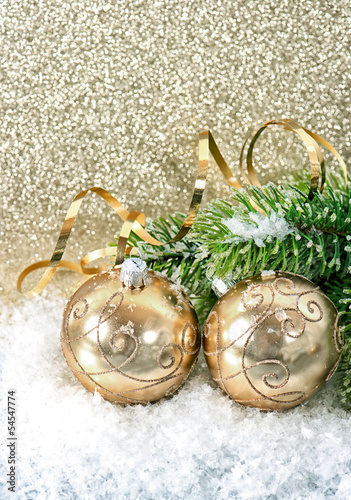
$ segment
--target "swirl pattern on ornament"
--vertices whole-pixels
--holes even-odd
[[[341,354],[344,344],[344,336],[342,331],[342,327],[338,325],[338,316],[335,321],[333,333],[333,338],[334,346],[337,352]]]
[[[250,379],[250,371],[259,366],[266,365],[281,367],[284,380],[274,383],[283,377],[271,370],[263,374],[261,378],[264,386],[270,389],[280,389],[288,385],[291,377],[288,364],[280,359],[264,359],[247,365],[247,356],[250,343],[267,329],[264,323],[275,321],[279,322],[281,334],[295,340],[301,337],[306,330],[307,323],[317,323],[323,320],[323,310],[315,296],[320,296],[328,300],[318,287],[303,291],[297,289],[293,281],[285,277],[276,277],[273,283],[251,284],[242,294],[241,298],[242,310],[250,310],[257,315],[252,315],[254,322],[243,332],[238,334],[234,339],[222,345],[223,336],[221,336],[219,316],[217,311],[212,311],[209,316],[204,334],[205,341],[211,337],[215,339],[215,348],[210,351],[204,350],[205,356],[215,356],[218,375],[214,380],[237,402],[246,403],[253,401],[269,400],[275,403],[288,404],[296,402],[304,398],[306,394],[303,390],[293,390],[268,394]],[[234,397],[225,383],[243,374],[247,382],[258,396],[251,399],[238,399]],[[240,362],[241,369],[223,377],[221,361],[223,355],[234,346],[241,350]],[[339,323],[339,315],[337,314],[334,324],[333,335],[333,342],[337,352],[341,353],[343,345],[343,339]],[[292,306],[274,307],[275,302],[280,296],[292,298]],[[329,380],[337,368],[340,358],[339,358],[325,380]],[[313,294],[313,298],[307,299],[309,294]]]
[[[78,298],[71,304],[65,319],[61,335],[61,339],[67,346],[75,362],[80,369],[70,368],[76,374],[86,376],[96,387],[113,396],[117,396],[127,403],[142,403],[146,401],[133,397],[133,393],[145,390],[167,382],[173,379],[179,379],[166,390],[164,395],[169,395],[176,391],[188,376],[179,371],[184,359],[184,355],[194,355],[200,350],[200,332],[198,327],[188,322],[182,330],[180,343],[170,342],[160,347],[156,354],[155,364],[162,370],[172,370],[161,377],[148,379],[134,376],[122,371],[137,355],[142,343],[141,338],[135,334],[133,322],[129,321],[126,325],[122,325],[108,337],[108,349],[115,353],[123,353],[127,344],[127,340],[132,340],[134,347],[123,362],[117,365],[111,362],[101,339],[101,328],[107,321],[116,319],[124,299],[124,292],[118,291],[111,296],[104,304],[98,316],[97,323],[82,334],[70,338],[69,331],[69,323],[83,319],[89,312],[91,316],[95,311],[89,310],[89,304],[85,298]],[[78,358],[72,346],[95,332],[96,336],[95,342],[102,360],[109,368],[98,371],[87,371]],[[102,385],[93,377],[112,373],[116,373],[126,379],[144,384],[138,387],[115,392]],[[168,355],[168,361],[162,358]]]

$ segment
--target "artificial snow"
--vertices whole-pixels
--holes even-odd
[[[272,212],[270,216],[266,216],[259,212],[254,213],[250,212],[247,219],[240,214],[235,214],[231,219],[223,219],[222,223],[236,236],[232,239],[234,243],[249,241],[253,239],[256,245],[260,247],[265,246],[265,239],[274,237],[281,241],[285,239],[286,236],[294,231],[283,216],[279,216],[276,212]]]
[[[277,307],[275,310],[275,316],[278,321],[283,321],[287,319],[288,317],[284,309],[280,307]]]
[[[262,278],[275,276],[276,275],[275,271],[271,270],[264,270],[261,272],[261,276]]]
[[[89,500],[116,499],[164,500],[171,499],[201,500],[247,499],[288,500],[334,498],[343,500],[351,497],[351,414],[341,407],[332,381],[305,404],[283,413],[265,413],[238,405],[228,398],[211,379],[202,355],[196,368],[177,395],[152,404],[124,407],[104,401],[99,395],[87,392],[73,376],[61,353],[59,335],[65,300],[51,291],[44,296],[2,308],[1,325],[1,339],[2,393],[6,400],[7,391],[16,390],[17,464],[17,494],[6,491],[5,479],[8,470],[6,449],[2,449],[0,498],[44,500],[71,499]],[[2,437],[7,436],[6,423],[7,411],[5,400],[2,405]]]

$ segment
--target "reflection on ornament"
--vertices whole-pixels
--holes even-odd
[[[84,283],[74,294],[68,303],[64,313],[61,337],[61,345],[67,362],[77,379],[91,392],[97,391],[107,400],[125,403],[137,403],[157,400],[176,391],[188,376],[196,361],[201,341],[197,317],[194,309],[184,292],[161,274],[150,271],[146,283],[139,288],[129,288],[122,282],[121,269],[114,269],[95,276]]]
[[[334,374],[340,359],[343,343],[339,323],[339,315],[333,303],[307,279],[290,273],[275,272],[254,276],[237,284],[218,300],[207,319],[204,332],[204,348],[206,360],[214,379],[225,392],[237,402],[265,410],[286,409],[301,403],[310,397]]]

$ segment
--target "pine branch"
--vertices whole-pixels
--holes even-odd
[[[328,278],[335,273],[343,276],[351,272],[351,218],[350,189],[336,191],[328,186],[323,194],[317,193],[312,201],[308,199],[308,194],[294,187],[286,187],[270,184],[263,188],[252,187],[246,191],[233,189],[232,199],[240,205],[234,206],[223,200],[218,200],[209,204],[196,221],[191,239],[199,245],[200,256],[207,256],[207,278],[217,277],[229,282],[238,280],[266,269],[288,271],[301,274],[313,279],[319,277]],[[278,227],[275,235],[274,228],[259,241],[250,234],[267,219]],[[279,231],[279,225],[288,224],[288,229],[283,236]],[[235,227],[241,229],[240,234],[235,234]],[[259,212],[257,206],[265,212],[266,217]]]

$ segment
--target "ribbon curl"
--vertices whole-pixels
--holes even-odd
[[[76,195],[68,211],[50,261],[45,260],[31,265],[24,269],[17,279],[17,289],[22,293],[22,284],[27,275],[37,269],[45,267],[47,268],[39,282],[30,290],[23,294],[30,298],[40,294],[52,279],[58,267],[65,267],[84,274],[95,274],[105,270],[107,266],[99,266],[92,268],[85,267],[91,262],[102,257],[114,255],[116,250],[112,247],[108,247],[91,252],[82,259],[80,265],[61,260],[83,199],[90,192],[94,192],[104,200],[119,216],[124,221],[118,241],[115,265],[120,265],[123,261],[126,253],[129,254],[131,247],[126,248],[130,232],[134,232],[146,242],[154,246],[159,246],[181,240],[188,232],[194,223],[201,203],[206,184],[210,152],[229,185],[240,189],[242,187],[236,179],[224,159],[210,131],[204,131],[199,134],[199,151],[198,170],[192,197],[188,212],[183,224],[178,233],[172,239],[167,242],[157,240],[144,229],[145,213],[134,211],[129,212],[114,196],[103,188],[95,187],[84,190]]]
[[[341,167],[346,185],[347,183],[347,170],[346,165],[339,154],[331,144],[320,136],[309,130],[303,127],[296,122],[290,119],[282,119],[278,120],[272,120],[266,123],[257,130],[249,145],[246,158],[246,164],[248,175],[244,172],[243,163],[244,152],[248,139],[245,141],[240,154],[240,171],[242,176],[247,184],[262,187],[257,177],[253,164],[253,152],[256,141],[262,133],[268,126],[277,125],[282,127],[299,135],[307,149],[309,157],[311,177],[310,181],[309,200],[313,199],[314,195],[318,188],[321,169],[320,192],[322,192],[325,185],[326,171],[324,157],[318,143],[324,146],[335,156]]]
[[[145,222],[145,213],[132,210],[130,213],[113,195],[103,188],[95,187],[84,190],[76,195],[67,213],[51,259],[38,262],[30,265],[23,270],[17,279],[17,289],[22,293],[22,284],[25,278],[34,270],[46,267],[44,274],[37,284],[30,290],[23,294],[30,298],[40,294],[52,279],[58,267],[64,267],[87,275],[96,274],[106,269],[106,265],[91,267],[87,267],[88,264],[103,257],[116,255],[115,266],[120,265],[133,247],[127,247],[129,235],[132,231],[143,240],[153,246],[159,246],[178,241],[184,237],[192,227],[200,207],[206,185],[209,160],[211,154],[229,186],[241,189],[241,185],[232,172],[222,155],[210,131],[209,130],[199,133],[198,169],[190,205],[184,222],[178,233],[170,241],[160,241],[155,238],[144,228]],[[107,247],[90,252],[81,260],[80,264],[62,260],[63,255],[77,215],[83,200],[89,192],[97,193],[116,213],[124,221],[117,244],[117,253],[114,247]],[[247,184],[261,186],[256,174],[252,160],[253,151],[256,141],[267,126],[278,125],[296,133],[301,137],[308,150],[311,168],[310,199],[314,196],[319,184],[319,169],[322,173],[320,191],[322,191],[325,181],[325,168],[323,155],[317,143],[322,144],[334,154],[342,167],[345,180],[347,183],[347,173],[345,164],[335,149],[324,139],[289,119],[268,121],[255,134],[249,145],[246,160],[248,175],[244,172],[243,166],[244,150],[248,140],[246,140],[240,154],[240,168],[241,174]]]

